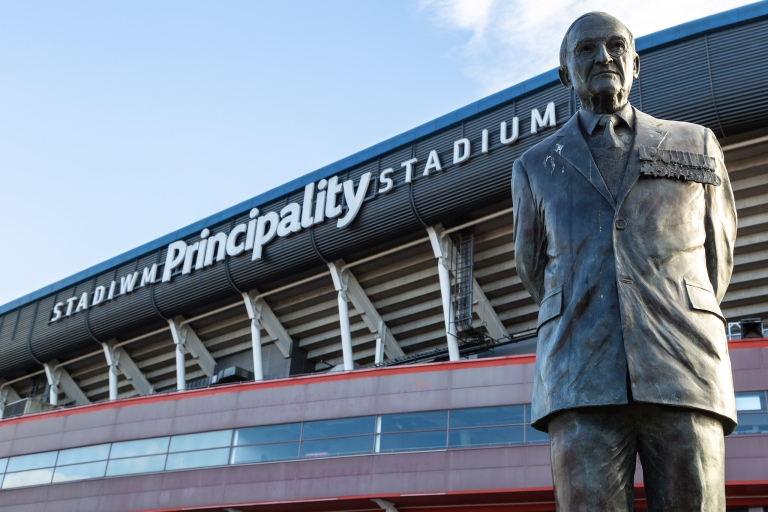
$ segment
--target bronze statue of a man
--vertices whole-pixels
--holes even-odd
[[[522,281],[540,307],[532,412],[534,428],[549,432],[556,502],[559,511],[630,511],[633,507],[633,482],[637,453],[642,463],[648,511],[724,511],[724,437],[736,427],[735,398],[723,315],[719,307],[731,277],[737,225],[734,199],[719,144],[710,129],[693,124],[655,119],[628,104],[628,95],[640,68],[632,34],[617,18],[595,11],[576,19],[562,41],[559,72],[562,83],[577,94],[583,106],[558,132],[526,152],[514,164],[512,181],[516,267]],[[686,80],[670,70],[669,81]]]

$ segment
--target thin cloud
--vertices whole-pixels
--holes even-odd
[[[471,34],[471,38],[465,46],[467,50],[477,46],[481,45],[485,31],[492,20],[492,14],[499,1],[496,0],[420,0],[420,9],[431,12],[438,23],[445,28],[467,31]]]
[[[576,17],[588,11],[606,11],[621,19],[637,37],[753,2],[746,0],[649,0],[621,6],[618,10],[615,2],[607,0],[549,0],[545,2],[513,0],[419,0],[420,11],[428,17],[440,28],[467,34],[467,39],[457,50],[462,63],[462,72],[477,82],[483,94],[497,91],[520,82],[557,66],[559,46],[565,30]]]

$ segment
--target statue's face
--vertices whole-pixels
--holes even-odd
[[[574,89],[585,108],[600,113],[610,113],[621,107],[626,103],[633,81],[639,74],[639,59],[630,42],[631,36],[623,24],[614,18],[603,16],[588,16],[578,21],[569,33],[566,46],[567,54],[567,73],[561,72],[561,79],[566,86]]]

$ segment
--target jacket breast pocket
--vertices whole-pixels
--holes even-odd
[[[724,322],[726,322],[713,291],[711,287],[685,278],[685,285],[692,309],[711,313],[717,316]]]
[[[562,287],[559,287],[547,293],[541,303],[538,316],[537,329],[541,327],[546,322],[559,316],[562,311]]]

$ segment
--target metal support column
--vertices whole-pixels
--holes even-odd
[[[108,367],[109,389],[109,400],[116,400],[118,397],[118,356],[113,349],[113,346],[107,343],[102,343],[102,345],[105,355]]]
[[[118,368],[126,380],[130,382],[133,387],[140,395],[144,396],[154,394],[155,391],[152,385],[123,347],[117,346],[117,340],[112,340],[102,345],[108,365],[109,377],[110,400],[115,400],[118,396]]]
[[[192,327],[188,324],[182,316],[178,316],[168,320],[170,328],[176,348],[177,390],[186,390],[185,349],[189,351],[192,356],[203,372],[209,377],[213,375],[216,363],[215,359],[211,355]]]
[[[354,370],[354,364],[351,340],[347,291],[347,280],[344,270],[339,266],[334,263],[328,263],[335,288],[338,293],[339,320],[341,335],[343,362],[345,371]]]
[[[77,384],[68,372],[60,364],[57,360],[53,360],[43,365],[50,389],[49,400],[52,405],[58,405],[58,395],[62,390],[67,397],[78,405],[90,404],[92,402]]]
[[[438,272],[444,316],[446,334],[449,353],[449,360],[455,361],[460,359],[458,344],[455,332],[455,325],[452,320],[451,289],[451,277],[450,273],[452,242],[449,236],[445,234],[441,225],[427,228],[430,240],[435,256],[438,260]]]
[[[175,347],[177,391],[182,391],[186,389],[185,349],[184,351],[185,339],[181,334],[179,326],[173,319],[168,319]]]
[[[44,367],[45,373],[49,387],[49,403],[52,405],[58,405],[58,401],[60,378],[59,379],[60,374],[56,370],[50,363],[47,363],[43,365]]]
[[[252,349],[253,354],[254,376],[254,381],[260,381],[264,379],[261,340],[261,321],[263,301],[261,298],[254,299],[255,292],[248,293],[244,292],[242,294],[244,300],[248,315],[251,321]]]

